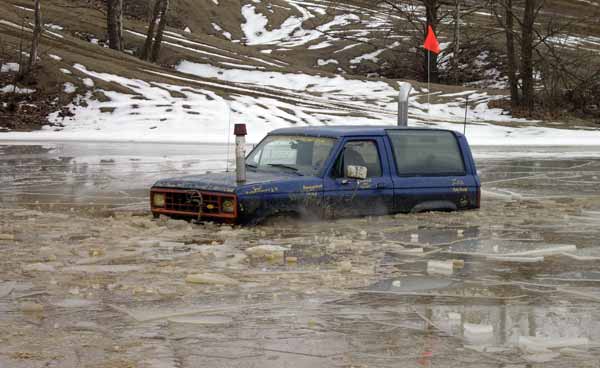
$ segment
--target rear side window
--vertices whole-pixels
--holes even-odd
[[[396,163],[397,171],[400,176],[457,175],[464,175],[466,170],[464,164],[461,152],[455,135],[450,132],[438,131],[396,131],[390,130],[388,132],[392,145]]]

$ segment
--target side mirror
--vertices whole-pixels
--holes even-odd
[[[367,177],[367,167],[363,166],[353,165],[348,165],[346,169],[346,177],[348,178],[361,180],[365,180]]]

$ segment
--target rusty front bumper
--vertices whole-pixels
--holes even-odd
[[[150,192],[150,200],[152,213],[156,216],[161,214],[173,217],[194,218],[199,218],[209,220],[222,221],[231,223],[236,221],[238,217],[238,204],[236,195],[230,194],[197,190],[158,188],[152,188]],[[156,194],[163,195],[164,200],[156,202],[155,197]]]

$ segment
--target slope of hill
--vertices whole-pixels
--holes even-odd
[[[44,32],[40,65],[33,79],[17,86],[12,80],[30,33],[31,2],[13,0],[0,3],[1,56],[0,88],[7,101],[3,105],[3,124],[8,131],[0,134],[0,139],[27,140],[74,140],[223,142],[227,140],[233,122],[249,123],[250,141],[256,141],[269,130],[292,125],[351,124],[394,124],[396,119],[398,81],[379,77],[365,78],[354,75],[353,71],[393,56],[392,51],[402,41],[402,37],[381,39],[381,34],[402,19],[346,2],[283,0],[259,1],[203,1],[181,0],[175,2],[170,28],[165,36],[160,65],[143,62],[134,56],[144,41],[146,27],[142,7],[134,9],[125,22],[125,54],[109,50],[104,43],[105,21],[103,12],[84,1],[44,1]],[[414,87],[410,105],[410,123],[414,125],[432,125],[462,130],[467,95],[470,101],[468,137],[477,144],[598,144],[600,133],[595,127],[578,126],[575,130],[556,129],[561,124],[514,119],[490,104],[505,97],[506,91],[433,85],[430,92],[422,83],[412,82]],[[482,80],[494,76],[494,83],[502,80],[482,56]],[[600,50],[600,39],[585,35],[576,41]],[[23,133],[40,121],[45,122],[41,130]],[[483,21],[490,15],[481,14]]]

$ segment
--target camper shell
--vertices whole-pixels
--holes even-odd
[[[452,130],[386,126],[289,127],[272,131],[246,156],[246,173],[244,182],[237,182],[233,173],[214,173],[159,180],[152,186],[150,194],[151,210],[154,215],[242,224],[255,224],[274,216],[297,216],[312,219],[380,215],[407,212],[466,210],[480,208],[480,181],[468,143],[464,135]]]

